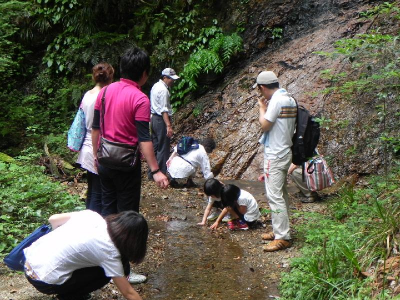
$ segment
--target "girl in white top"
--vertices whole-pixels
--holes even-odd
[[[97,170],[95,167],[93,152],[91,131],[93,122],[94,110],[94,106],[98,95],[101,89],[113,81],[114,70],[112,66],[107,63],[99,63],[92,68],[92,76],[93,80],[96,84],[94,88],[86,92],[82,100],[80,108],[83,110],[85,116],[86,128],[86,135],[81,149],[80,150],[77,162],[83,168],[87,170],[88,183],[88,187],[86,204],[86,208],[101,213],[102,206],[101,205],[101,185]]]
[[[97,213],[89,210],[84,211],[52,215],[48,220],[54,230],[42,237],[24,250],[26,260],[25,265],[25,273],[28,280],[38,291],[49,295],[56,294],[58,299],[66,300],[71,299],[78,300],[90,298],[90,293],[106,285],[112,277],[115,284],[126,299],[138,300],[142,299],[129,283],[126,276],[130,270],[124,270],[125,262],[140,263],[144,258],[146,252],[148,232],[148,225],[143,216],[133,211],[126,211],[115,215],[111,215],[104,219]]]
[[[256,225],[256,223],[261,217],[259,210],[258,204],[254,197],[248,192],[232,184],[225,185],[218,180],[213,178],[205,181],[204,186],[204,192],[209,198],[208,204],[205,210],[202,220],[198,225],[207,225],[207,219],[213,207],[222,207],[223,209],[214,223],[210,227],[210,229],[216,229],[226,215],[229,213],[232,220],[227,222],[229,229],[234,230],[238,229],[245,230]]]
[[[259,209],[258,204],[254,197],[248,192],[239,188],[235,185],[231,184],[227,184],[222,187],[221,194],[221,198],[222,204],[224,208],[223,210],[215,222],[210,228],[212,229],[216,229],[220,223],[223,217],[228,213],[230,213],[232,220],[228,222],[228,226],[230,230],[235,230],[239,229],[244,230],[255,227],[257,222],[261,216]]]

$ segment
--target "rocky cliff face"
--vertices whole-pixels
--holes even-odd
[[[246,54],[237,61],[218,84],[212,86],[208,93],[203,95],[175,114],[175,135],[190,134],[199,138],[208,135],[214,137],[217,142],[217,149],[210,156],[214,172],[225,178],[246,179],[255,180],[262,171],[263,158],[262,149],[258,142],[261,132],[258,121],[258,110],[257,99],[260,95],[257,89],[251,89],[257,75],[261,70],[272,70],[278,75],[282,87],[286,88],[296,99],[313,113],[328,117],[334,120],[348,120],[346,124],[350,127],[364,119],[369,119],[371,111],[355,111],[351,104],[335,96],[325,96],[319,93],[331,83],[321,80],[320,73],[326,69],[338,69],[343,68],[342,62],[325,59],[314,53],[318,51],[329,51],[333,49],[333,43],[341,38],[352,37],[359,33],[365,33],[369,28],[371,21],[359,18],[359,13],[368,9],[372,5],[370,1],[338,0],[334,1],[318,0],[306,0],[290,1],[280,0],[270,1],[252,0],[239,8],[231,7],[225,17],[229,24],[240,22],[247,24],[244,35]],[[366,173],[376,172],[382,165],[381,156],[378,150],[371,149],[353,157],[344,157],[343,153],[358,140],[360,131],[341,132],[331,129],[327,130],[323,129],[319,148],[322,154],[329,155],[331,167],[337,176],[351,172]],[[283,28],[283,38],[277,39],[271,35],[271,28]],[[195,109],[201,112],[197,117],[191,112]],[[371,163],[360,163],[367,161]]]

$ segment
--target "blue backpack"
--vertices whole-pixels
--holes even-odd
[[[180,155],[186,154],[192,150],[200,148],[199,147],[199,145],[198,141],[191,137],[187,136],[183,136],[178,142],[177,147],[177,153]]]
[[[25,258],[23,250],[28,247],[34,242],[51,231],[51,227],[48,225],[43,225],[38,228],[21,242],[4,258],[4,263],[11,269],[17,271],[24,271]]]
[[[69,149],[75,152],[81,151],[80,150],[83,144],[86,134],[86,127],[85,116],[83,110],[79,108],[74,120],[68,132],[67,145]]]

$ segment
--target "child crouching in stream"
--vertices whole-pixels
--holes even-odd
[[[224,217],[229,213],[231,216],[232,220],[228,221],[228,226],[230,230],[238,230],[236,229],[246,230],[250,228],[256,227],[257,223],[261,216],[257,202],[253,196],[248,192],[232,184],[224,185],[217,180],[213,179],[208,179],[204,185],[204,193],[215,200],[221,199],[222,205],[224,208],[213,225],[211,225],[210,229],[216,229]],[[211,209],[210,202],[205,211],[202,222],[198,225],[205,225],[206,219]],[[212,180],[217,182],[207,182]],[[213,190],[209,188],[213,186]]]

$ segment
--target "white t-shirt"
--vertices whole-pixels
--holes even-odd
[[[256,200],[250,193],[246,191],[241,189],[240,191],[240,195],[237,202],[241,206],[245,206],[247,207],[247,211],[244,215],[244,219],[249,222],[253,222],[259,219],[261,216],[259,209],[258,204]]]
[[[195,174],[197,168],[201,168],[203,175],[206,180],[214,177],[211,171],[210,162],[207,153],[201,144],[198,149],[191,150],[191,151],[185,154],[181,155],[183,157],[175,156],[172,160],[170,166],[168,170],[172,178],[180,179],[183,178],[187,178]],[[174,152],[177,152],[177,146],[174,147]]]
[[[170,117],[172,114],[172,109],[170,103],[170,92],[168,86],[164,81],[160,79],[157,83],[154,84],[150,92],[151,109],[151,113],[154,114],[161,116],[163,112],[167,112]]]
[[[99,92],[93,92],[89,91],[85,93],[80,106],[84,112],[87,132],[81,149],[78,157],[77,162],[85,169],[97,175],[97,171],[94,167],[94,161],[91,132],[92,128],[94,113],[94,106]]]
[[[240,195],[237,201],[239,205],[244,206],[248,207],[247,208],[246,214],[244,215],[244,219],[249,222],[252,222],[257,220],[260,219],[261,215],[259,211],[258,203],[257,202],[255,198],[248,192],[242,189],[240,189]],[[220,198],[216,198],[208,197],[208,203],[212,204],[216,201],[221,201],[221,199]]]
[[[208,198],[208,203],[212,204],[216,201],[218,201],[218,202],[222,201],[221,198],[212,198],[210,195]]]
[[[268,105],[264,118],[270,122],[274,123],[269,132],[269,137],[268,146],[265,146],[265,154],[267,159],[274,159],[281,158],[289,152],[292,145],[292,138],[294,133],[297,110],[296,101],[292,98],[291,98],[285,89],[278,89],[273,95]]]
[[[48,284],[62,284],[70,278],[74,270],[89,267],[99,266],[103,268],[107,277],[119,277],[124,276],[123,266],[121,260],[120,254],[108,234],[106,221],[97,213],[89,210],[85,210],[76,213],[64,224],[53,231],[42,237],[24,250],[25,257],[34,272],[40,280]]]

